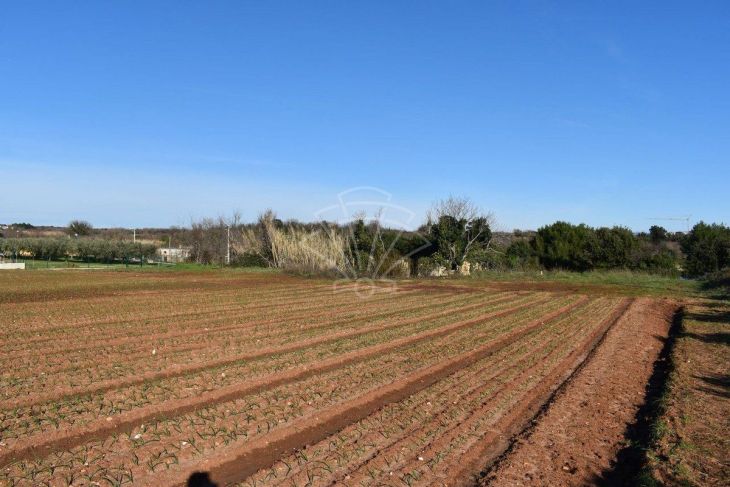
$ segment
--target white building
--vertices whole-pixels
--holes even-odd
[[[158,248],[156,252],[159,258],[163,262],[169,262],[173,263],[184,262],[189,258],[191,249],[186,247],[182,247],[174,248],[166,247],[168,248]]]

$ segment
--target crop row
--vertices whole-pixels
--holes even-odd
[[[466,310],[509,299],[509,295],[494,297],[471,297],[452,303],[445,299],[446,308],[436,313],[428,313],[436,304],[427,304],[425,308],[420,305],[411,308],[405,307],[402,314],[393,319],[388,312],[383,317],[372,316],[350,316],[345,313],[344,318],[316,320],[309,324],[277,323],[266,326],[249,327],[246,334],[236,335],[232,338],[212,338],[199,353],[181,354],[177,357],[161,346],[159,354],[151,355],[148,351],[155,346],[148,346],[142,365],[134,360],[107,363],[98,361],[95,367],[77,369],[80,375],[70,374],[40,375],[30,374],[24,376],[11,375],[5,394],[13,399],[13,403],[3,402],[3,407],[34,401],[37,392],[30,396],[23,396],[23,391],[35,392],[41,384],[46,391],[52,385],[57,386],[51,389],[57,394],[74,395],[111,389],[120,386],[146,382],[154,379],[189,373],[252,359],[264,350],[270,355],[283,351],[294,351],[301,342],[300,348],[317,343],[375,331],[382,327],[394,327],[406,324],[409,320],[428,319],[436,314],[445,314],[449,311]],[[292,334],[292,328],[296,328],[296,333]],[[104,374],[113,374],[110,378]]]
[[[316,444],[283,458],[270,468],[264,469],[247,481],[246,485],[256,485],[265,480],[267,484],[287,481],[287,485],[302,485],[315,479],[319,483],[339,482],[352,485],[374,483],[407,485],[426,477],[433,479],[439,468],[451,460],[458,461],[458,455],[464,451],[452,443],[476,436],[482,427],[466,421],[497,416],[534,383],[540,381],[540,371],[550,367],[556,355],[570,351],[580,339],[590,332],[616,302],[602,299],[550,321],[523,339],[464,369],[401,402],[387,405],[375,413]],[[448,459],[454,453],[457,458]]]
[[[97,375],[97,368],[121,369],[133,369],[136,375],[145,368],[160,368],[171,365],[203,360],[198,354],[189,352],[200,348],[201,353],[230,354],[251,342],[274,340],[276,335],[291,336],[291,327],[294,322],[302,330],[314,327],[327,328],[345,322],[353,322],[375,316],[387,316],[397,314],[399,310],[396,302],[386,297],[372,300],[356,308],[347,308],[333,320],[331,310],[318,313],[309,313],[310,317],[299,314],[290,319],[280,319],[227,321],[221,325],[211,322],[194,332],[173,332],[164,336],[110,340],[106,346],[92,347],[86,341],[80,350],[74,350],[72,344],[57,344],[58,351],[67,350],[63,355],[52,350],[15,357],[12,361],[16,368],[27,364],[25,376],[32,377],[40,374],[64,373],[64,378],[74,379],[69,373],[75,368],[89,371],[100,380],[105,378]],[[403,309],[407,312],[415,303],[415,307],[423,306],[425,296],[400,296]],[[9,370],[2,376],[11,376],[17,380],[24,376]],[[445,304],[457,299],[466,299],[460,297],[443,299]],[[155,349],[155,360],[150,360],[150,353]],[[103,354],[105,361],[99,361],[97,354]],[[246,330],[247,334],[239,335],[234,332]],[[430,306],[436,306],[437,302],[431,299]],[[89,356],[89,349],[93,350],[94,356]],[[89,369],[89,363],[97,366]],[[129,363],[136,359],[138,364]]]
[[[455,331],[454,333],[432,341],[427,341],[406,349],[393,350],[390,354],[377,355],[368,360],[351,364],[344,369],[336,368],[331,373],[336,375],[330,377],[326,374],[315,374],[301,383],[297,382],[283,386],[300,392],[293,397],[301,397],[302,392],[309,391],[316,395],[317,391],[327,391],[326,386],[334,384],[337,391],[345,395],[337,397],[348,397],[355,391],[365,387],[364,383],[349,379],[361,373],[363,378],[376,381],[379,373],[382,379],[392,379],[393,374],[399,376],[424,365],[429,360],[437,361],[474,346],[475,338],[496,336],[517,325],[534,311],[529,309],[520,316],[516,316],[499,326],[494,322],[482,323],[481,327],[476,324],[468,330]],[[233,403],[243,403],[237,414],[246,414],[251,422],[251,397],[245,395],[232,403],[221,403],[217,408],[218,412],[233,410]],[[268,432],[270,428],[278,423],[273,424],[266,422],[269,426],[265,427],[259,422],[256,426],[257,430],[247,430],[247,437],[257,432]],[[258,403],[258,410],[275,411],[270,398]],[[261,394],[281,394],[276,388],[270,391],[264,390]],[[310,413],[314,413],[320,405],[313,402]],[[170,424],[164,427],[157,423],[155,429],[170,429]],[[101,451],[109,448],[109,443],[100,445]],[[394,366],[382,367],[378,365],[384,362]],[[353,390],[344,387],[353,382]],[[192,423],[193,430],[201,425]],[[221,433],[231,429],[226,426]],[[121,446],[112,448],[117,452]],[[397,367],[410,367],[410,369],[401,369]],[[281,399],[275,402],[281,405]],[[175,441],[171,444],[183,444]],[[229,416],[235,417],[236,413]],[[197,415],[199,410],[195,409]],[[174,425],[171,429],[175,431]]]
[[[217,318],[221,319],[246,313],[253,317],[286,314],[309,303],[321,303],[330,300],[346,302],[354,295],[354,291],[333,293],[332,289],[326,287],[309,292],[295,289],[292,293],[276,294],[264,297],[252,304],[246,299],[239,298],[241,302],[219,306],[206,310],[198,310],[193,303],[180,303],[176,309],[182,313],[173,313],[169,316],[157,316],[154,305],[143,308],[138,305],[135,317],[123,320],[107,319],[81,325],[74,323],[50,323],[41,329],[28,329],[24,326],[13,335],[7,333],[4,339],[16,341],[20,344],[50,342],[73,333],[80,338],[98,339],[100,333],[107,339],[139,329],[140,322],[145,324],[144,330],[150,333],[163,333],[170,330],[171,326],[192,325],[199,324]],[[109,312],[121,304],[112,300],[108,305],[98,310],[97,313]],[[386,290],[376,290],[375,293],[397,294]],[[154,317],[146,316],[151,312]]]
[[[207,349],[227,353],[246,345],[254,334],[267,334],[271,336],[255,338],[267,340],[277,334],[291,336],[291,330],[279,325],[293,324],[287,318],[262,322],[249,320],[231,321],[221,326],[205,327],[197,331],[178,332],[141,339],[134,338],[110,340],[102,345],[92,346],[87,343],[75,347],[67,341],[65,348],[61,342],[57,347],[2,360],[0,362],[15,365],[14,369],[26,369],[19,373],[9,368],[0,376],[11,376],[17,378],[36,375],[40,372],[47,374],[58,373],[67,374],[75,369],[84,369],[90,367],[116,367],[138,359],[141,363],[136,366],[170,365],[197,360],[196,356],[187,352]],[[402,305],[382,299],[373,299],[363,306],[348,308],[333,319],[333,312],[319,313],[301,320],[293,320],[299,331],[349,324],[370,318],[374,319],[397,315],[401,310],[406,312],[438,306],[438,301],[420,295],[400,297]],[[466,301],[469,297],[457,296],[443,299],[445,305],[458,301]],[[101,361],[87,353],[91,349],[95,354],[102,354],[106,361]],[[149,361],[151,350],[155,350],[157,361]],[[248,333],[238,334],[244,330]]]
[[[112,320],[123,319],[126,314],[132,317],[139,311],[138,303],[146,309],[156,309],[162,314],[176,311],[175,304],[196,303],[202,306],[234,302],[253,297],[299,290],[332,288],[331,284],[316,282],[305,285],[297,281],[272,278],[265,282],[248,278],[229,280],[218,277],[219,281],[195,278],[186,280],[184,276],[146,275],[136,280],[131,274],[96,273],[40,273],[32,276],[6,274],[0,275],[0,283],[5,283],[5,291],[0,297],[4,318],[0,327],[0,333],[38,326],[52,326],[59,323],[84,325],[99,320]],[[41,282],[45,279],[52,279],[59,284],[56,288],[44,288]],[[121,314],[108,314],[115,309],[115,304]],[[9,276],[12,282],[5,282]]]
[[[72,426],[80,426],[92,421],[101,414],[108,417],[134,413],[142,407],[153,407],[161,402],[169,403],[190,398],[202,401],[206,394],[239,387],[259,378],[263,378],[274,373],[287,373],[291,369],[307,369],[309,364],[318,364],[327,359],[338,361],[342,355],[356,357],[365,349],[370,349],[372,353],[396,348],[399,344],[398,339],[405,345],[425,340],[435,333],[441,333],[441,326],[453,322],[452,316],[442,316],[437,319],[398,326],[384,328],[337,341],[281,354],[267,354],[255,360],[247,360],[208,369],[187,375],[166,378],[89,395],[76,395],[59,400],[17,407],[3,411],[0,424],[3,429],[3,436],[11,442],[13,438],[24,437],[36,433],[47,434],[49,430],[64,430]],[[499,312],[509,306],[508,302],[467,311],[459,316],[466,319]],[[518,306],[527,306],[533,298],[529,297],[516,301]]]
[[[163,475],[160,479],[165,483],[178,483],[184,475],[197,465],[203,464],[214,471],[218,480],[226,483],[238,479],[250,473],[252,468],[266,463],[270,457],[288,453],[291,448],[307,444],[313,440],[329,437],[332,432],[344,427],[358,419],[366,417],[373,412],[389,403],[397,403],[422,390],[466,366],[491,355],[500,348],[522,338],[530,330],[543,325],[538,319],[534,324],[513,331],[503,330],[495,340],[487,340],[485,344],[461,354],[450,355],[447,359],[428,367],[422,368],[374,391],[370,391],[344,404],[318,411],[315,417],[310,417],[259,439],[252,439],[227,448],[220,452],[214,452],[202,459],[184,463],[167,477]],[[150,485],[155,481],[150,478],[149,482],[142,481],[142,485]]]
[[[35,303],[3,303],[3,316],[0,322],[0,336],[5,340],[23,338],[44,338],[49,333],[67,330],[81,331],[89,334],[138,322],[143,317],[151,329],[158,323],[166,323],[174,319],[192,320],[213,314],[239,310],[250,312],[263,309],[277,311],[276,307],[306,302],[317,297],[336,298],[340,295],[357,295],[362,299],[361,287],[354,284],[334,287],[330,284],[306,286],[300,283],[296,285],[262,286],[227,289],[200,290],[194,293],[182,293],[172,290],[162,292],[104,296],[82,300],[46,301]],[[408,293],[407,289],[372,286],[372,294],[395,294],[399,291]]]

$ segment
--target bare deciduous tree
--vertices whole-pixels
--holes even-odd
[[[492,237],[491,228],[494,224],[494,215],[490,212],[484,212],[468,198],[450,196],[445,199],[434,203],[428,213],[427,230],[436,241],[442,258],[447,262],[452,269],[458,268],[469,255],[477,251],[488,251],[491,245]]]
[[[206,218],[197,222],[192,222],[188,238],[191,245],[191,257],[195,262],[207,264],[215,263],[221,265],[225,264],[229,241],[228,236],[228,231],[230,227],[230,238],[231,248],[234,248],[234,243],[241,240],[242,227],[240,214],[236,212],[230,218],[225,218],[221,216],[217,218]]]
[[[494,225],[494,216],[492,212],[484,213],[481,208],[466,197],[455,197],[451,195],[449,197],[433,203],[427,214],[428,221],[433,222],[437,222],[441,216],[449,216],[458,220],[472,221],[478,218],[484,218],[488,224]]]
[[[70,235],[75,236],[86,236],[91,234],[93,227],[89,222],[81,220],[74,220],[69,223],[68,228]]]

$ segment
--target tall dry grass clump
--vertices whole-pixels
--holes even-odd
[[[310,273],[333,272],[345,272],[347,264],[344,252],[346,240],[335,232],[315,231],[311,232],[300,229],[289,229],[285,231],[274,229],[271,240],[272,263],[275,267],[300,272]]]
[[[272,211],[268,210],[259,216],[258,222],[254,227],[237,227],[233,244],[234,253],[241,259],[244,255],[249,261],[254,257],[268,266],[298,273],[309,274],[327,274],[355,278],[365,276],[373,278],[380,277],[407,277],[410,272],[409,262],[394,248],[397,242],[393,238],[383,239],[379,227],[373,226],[374,237],[360,242],[356,233],[363,229],[335,225],[324,222],[317,224],[303,224],[296,221],[285,223],[278,219]]]
[[[258,235],[252,231],[244,236],[247,245],[252,248],[268,261],[271,266],[285,270],[303,273],[329,273],[346,274],[348,269],[348,260],[346,256],[347,239],[334,228],[326,226],[315,230],[297,227],[293,225],[285,226],[275,218],[274,212],[266,211],[259,219]]]

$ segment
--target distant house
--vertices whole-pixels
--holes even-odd
[[[174,248],[167,247],[163,248],[159,248],[155,251],[160,261],[164,262],[168,262],[175,263],[187,261],[190,255],[191,249],[187,247],[182,247]]]
[[[25,269],[25,263],[16,263],[11,260],[9,254],[6,259],[5,253],[0,253],[0,270],[17,269]]]

